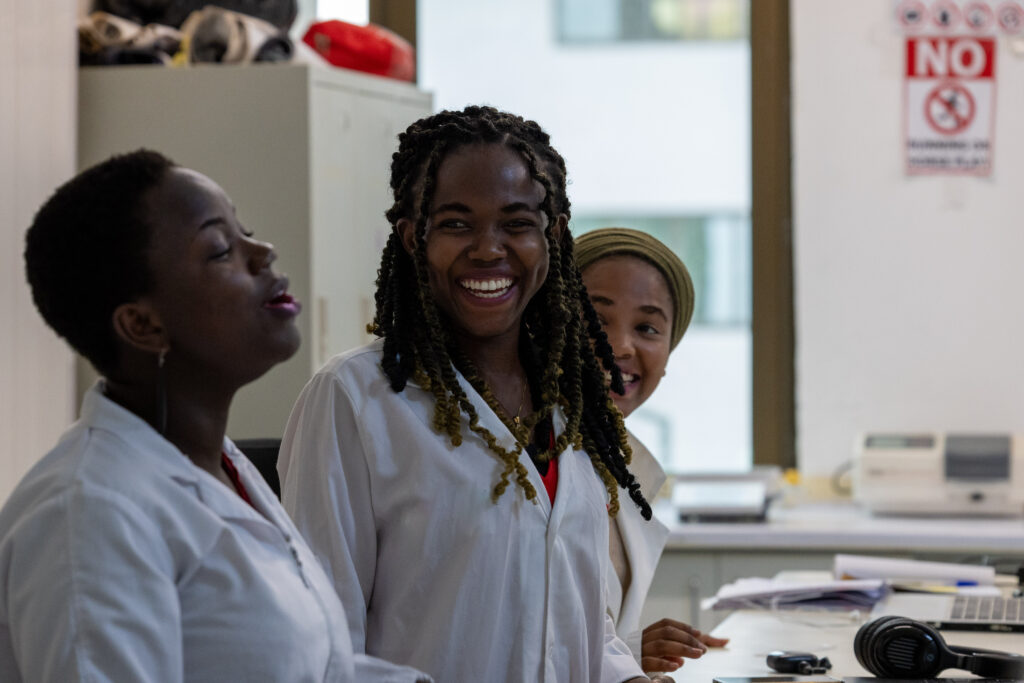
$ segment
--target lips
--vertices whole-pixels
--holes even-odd
[[[620,371],[624,388],[627,394],[632,389],[638,385],[640,379],[640,375],[625,371],[620,368]],[[612,377],[610,372],[606,371],[604,373],[606,382],[610,385]]]
[[[264,303],[262,307],[275,313],[289,317],[297,315],[301,310],[301,303],[287,292],[288,282],[287,278],[282,278],[275,283],[268,298]]]
[[[493,277],[491,278],[462,278],[458,280],[459,286],[465,291],[475,297],[483,299],[497,299],[508,293],[512,288],[514,284],[514,280],[509,277]]]

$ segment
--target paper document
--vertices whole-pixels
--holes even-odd
[[[844,609],[868,609],[888,594],[888,587],[883,580],[842,580],[799,582],[754,577],[739,579],[733,583],[723,585],[715,596],[702,601],[702,608],[714,610],[751,609],[791,609],[801,607],[810,607]]]
[[[950,563],[898,559],[869,556],[837,554],[834,561],[834,576],[838,578],[867,579],[886,579],[896,582],[921,582],[934,584],[992,586],[995,578],[995,569],[991,567]]]

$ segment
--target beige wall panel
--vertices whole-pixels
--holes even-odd
[[[75,95],[76,45],[74,34],[77,6],[75,0],[0,0],[0,129],[0,310],[5,330],[0,336],[0,432],[5,446],[0,451],[0,502],[5,499],[25,471],[53,445],[62,430],[72,419],[72,355],[40,319],[32,303],[25,279],[22,258],[24,231],[38,207],[75,169]]]

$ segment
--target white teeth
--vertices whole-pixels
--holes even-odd
[[[499,279],[479,280],[461,280],[459,283],[462,287],[470,291],[475,295],[484,298],[496,298],[504,294],[512,285],[512,279],[508,278],[497,278]]]

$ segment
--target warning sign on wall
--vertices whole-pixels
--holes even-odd
[[[907,174],[928,174],[932,173],[990,175],[993,144],[995,86],[995,39],[987,37],[963,36],[917,36],[906,38],[905,105]]]

